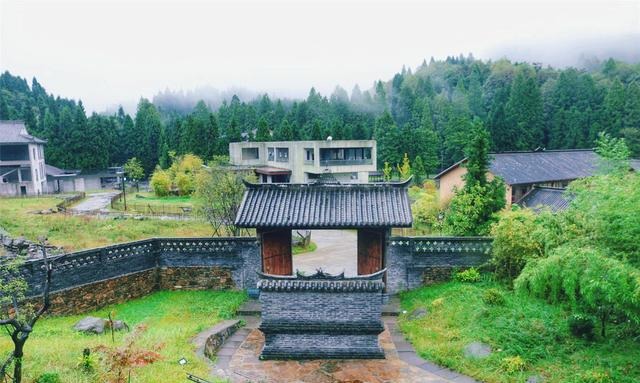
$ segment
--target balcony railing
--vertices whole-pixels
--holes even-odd
[[[372,163],[372,159],[344,159],[342,160],[320,160],[320,165],[323,166],[339,166],[360,165],[371,165]]]

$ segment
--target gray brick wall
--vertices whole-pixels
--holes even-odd
[[[455,268],[464,268],[481,265],[489,261],[492,239],[487,237],[389,237],[387,241],[386,266],[388,270],[387,281],[387,293],[393,294],[408,289],[416,288],[422,285],[425,280],[431,280],[435,269],[444,269],[439,275],[449,275],[449,271]]]
[[[383,283],[381,274],[376,280],[365,280],[358,278],[352,278],[337,280],[296,279],[268,280],[268,285],[263,278],[258,285],[261,290],[259,299],[262,305],[262,322],[260,328],[265,334],[265,345],[261,355],[263,359],[351,358],[382,358],[384,355],[378,343],[378,334],[383,331],[381,316]]]
[[[51,288],[54,292],[78,287],[144,271],[158,269],[194,267],[194,269],[205,267],[229,269],[236,288],[256,287],[257,279],[256,272],[261,270],[259,245],[255,238],[160,238],[134,242],[77,252],[50,258],[54,268]],[[45,270],[43,260],[28,260],[21,268],[21,273],[29,285],[30,290],[29,295],[34,296],[41,293]]]

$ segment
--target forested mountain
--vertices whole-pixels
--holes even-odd
[[[440,61],[425,61],[414,71],[404,68],[388,81],[377,81],[370,90],[361,90],[357,85],[350,93],[339,87],[327,98],[312,88],[305,100],[291,101],[272,99],[266,94],[249,101],[234,96],[212,112],[204,102],[199,102],[191,113],[180,113],[182,106],[171,107],[165,98],[161,107],[142,98],[134,118],[121,111],[111,116],[93,114],[87,117],[81,102],[53,97],[34,79],[30,88],[26,80],[6,72],[0,76],[0,119],[24,119],[31,134],[50,140],[46,150],[48,162],[59,167],[90,169],[121,163],[134,156],[141,159],[147,173],[157,165],[167,166],[170,150],[180,154],[190,152],[206,158],[227,153],[228,142],[243,140],[281,140],[324,139],[328,136],[338,139],[378,139],[379,162],[399,163],[404,153],[413,161],[419,156],[428,172],[432,173],[460,159],[474,125],[483,123],[490,133],[493,151],[498,151],[592,147],[598,132],[603,131],[626,139],[635,156],[640,156],[640,64],[628,64],[611,59],[601,64],[598,70],[588,72],[571,68],[561,69],[501,60],[493,62],[460,56]]]

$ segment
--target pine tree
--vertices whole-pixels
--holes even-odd
[[[269,130],[267,120],[263,117],[262,116],[258,122],[258,125],[255,138],[255,141],[262,142],[270,141],[271,137],[271,134]]]
[[[517,74],[512,84],[509,99],[505,108],[506,118],[510,128],[508,132],[512,133],[506,138],[511,142],[512,149],[525,150],[532,150],[543,144],[543,108],[540,90],[537,84],[535,76],[529,69],[522,69]]]
[[[273,140],[277,141],[289,141],[293,140],[293,134],[292,127],[289,121],[285,118],[280,125],[274,132]]]
[[[395,165],[396,164],[400,163],[402,150],[401,146],[400,131],[388,111],[385,111],[382,116],[376,120],[374,137],[377,141],[378,145],[378,160],[379,166],[387,162]]]
[[[413,171],[415,185],[416,184],[421,186],[424,180],[428,175],[425,168],[424,163],[421,156],[419,154],[414,160]]]
[[[134,147],[134,156],[141,161],[146,174],[150,174],[153,170],[158,162],[160,151],[160,137],[162,129],[162,125],[158,111],[153,104],[146,99],[142,98],[139,102],[134,124],[134,131],[137,136],[134,142],[139,145]]]
[[[476,185],[484,187],[487,183],[486,173],[490,165],[489,153],[490,145],[490,139],[488,133],[480,120],[475,120],[473,124],[472,133],[470,142],[465,151],[467,158],[465,166],[467,171],[464,177],[466,190],[470,190]]]
[[[602,125],[606,132],[614,136],[618,136],[624,125],[625,107],[625,94],[624,87],[620,81],[617,78],[612,84],[607,93],[604,100],[603,121]]]

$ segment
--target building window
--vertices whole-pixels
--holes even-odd
[[[277,157],[276,161],[279,162],[288,162],[289,160],[289,149],[287,148],[277,148],[276,153]]]
[[[33,158],[33,160],[36,160],[37,158],[36,153],[36,149],[34,148],[32,148]]]
[[[35,170],[35,175],[36,175],[35,179],[36,183],[39,179],[39,173],[37,167]]]
[[[275,159],[275,155],[274,153],[275,151],[273,147],[269,147],[271,148],[268,148],[268,161],[274,161]]]
[[[305,162],[312,163],[313,163],[315,159],[315,155],[314,150],[313,148],[305,148]]]
[[[372,164],[371,153],[372,148],[364,147],[358,147],[356,148],[324,148],[320,149],[320,163],[322,166],[341,165],[368,165]]]
[[[259,159],[259,149],[257,148],[242,148],[242,160],[255,160]]]

